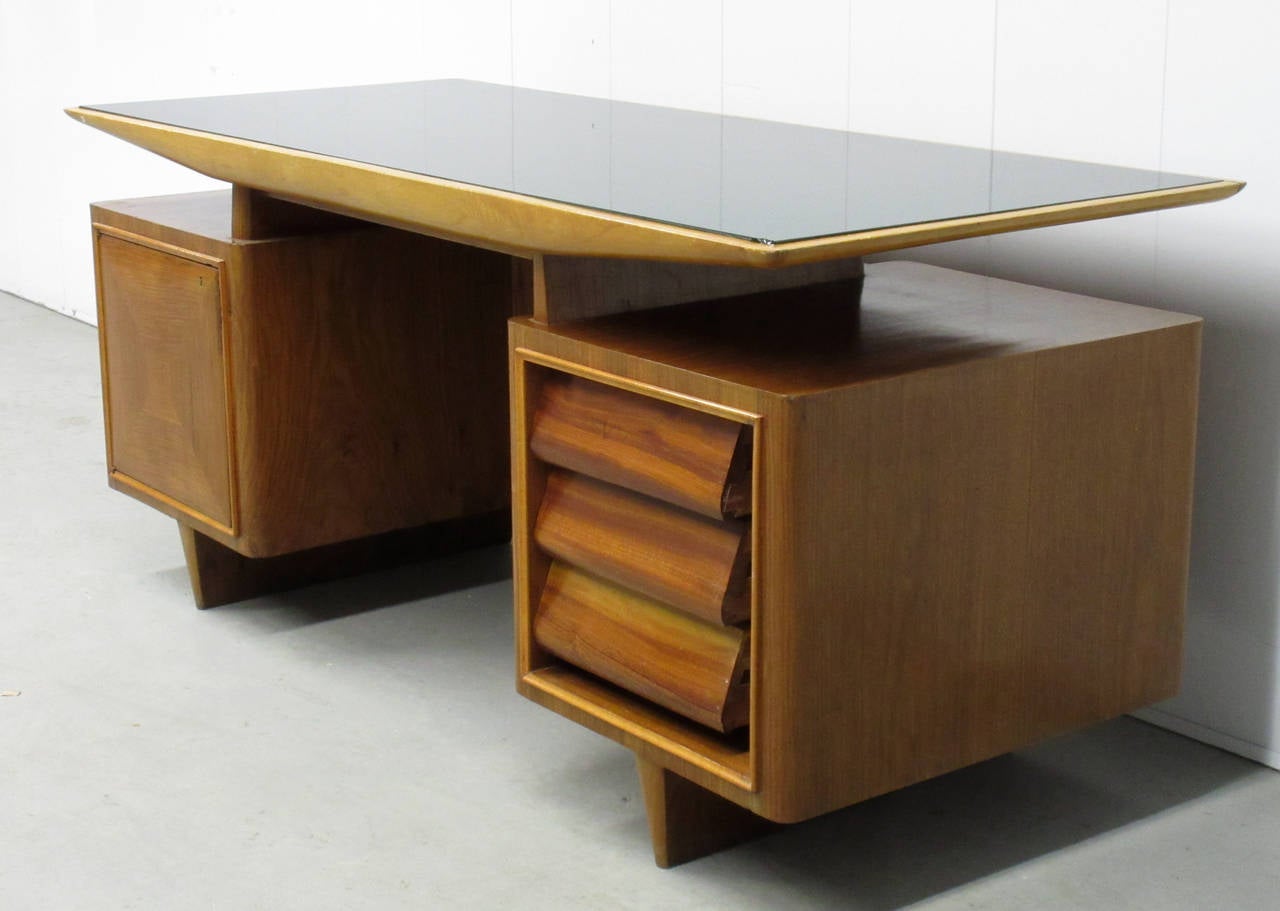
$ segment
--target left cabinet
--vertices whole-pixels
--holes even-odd
[[[434,542],[474,543],[506,537],[509,527],[505,330],[513,299],[513,260],[505,255],[319,213],[285,221],[278,236],[233,237],[231,192],[217,192],[100,203],[92,207],[109,484],[177,519],[183,530],[197,601],[206,605],[304,582],[315,574],[281,562],[303,553],[328,576],[339,575],[354,542],[364,542],[352,570],[362,568],[371,550],[402,550],[406,535],[435,528]],[[240,580],[230,587],[201,580],[200,553]]]

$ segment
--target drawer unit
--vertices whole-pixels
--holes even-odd
[[[747,726],[749,719],[749,648],[752,425],[580,376],[547,369],[539,377],[539,393],[530,417],[529,454],[544,468],[545,480],[533,530],[534,544],[550,562],[533,618],[532,639],[544,651],[635,696],[722,734]]]
[[[779,291],[551,325],[520,318],[511,322],[514,512],[519,690],[530,698],[637,753],[659,860],[694,856],[761,821],[797,822],[1166,698],[1176,691],[1186,570],[1199,322],[1191,318],[907,263],[871,267],[864,287]],[[725,821],[711,842],[686,834],[693,819]]]
[[[632,730],[657,748],[685,754],[728,786],[750,786],[754,506],[757,422],[750,412],[666,392],[570,365],[520,360],[513,377],[518,388],[515,421],[525,430],[514,451],[526,495],[522,520],[516,519],[517,574],[522,590],[522,677],[574,700],[604,723],[644,720]]]

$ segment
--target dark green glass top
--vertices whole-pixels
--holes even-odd
[[[94,110],[711,231],[771,243],[775,243],[1208,183],[1211,179],[659,107],[460,80],[437,81],[88,106]]]

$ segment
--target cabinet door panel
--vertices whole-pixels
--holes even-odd
[[[104,392],[107,405],[108,466],[114,482],[168,498],[195,517],[230,531],[234,525],[227,403],[227,377],[223,350],[222,277],[218,261],[190,258],[99,231],[97,239],[99,261]]]

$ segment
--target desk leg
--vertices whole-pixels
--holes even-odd
[[[637,763],[648,819],[655,860],[659,867],[667,868],[706,856],[774,831],[779,826],[695,784],[656,764],[637,756]]]
[[[249,559],[185,524],[178,524],[196,606],[203,609],[259,596],[457,552],[476,547],[507,542],[510,536],[510,515],[506,509],[362,538],[273,557]]]

